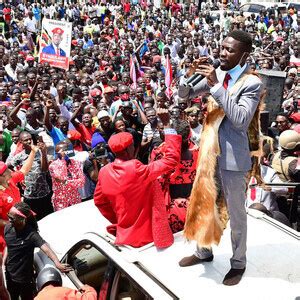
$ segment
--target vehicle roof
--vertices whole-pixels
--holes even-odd
[[[178,262],[182,257],[194,254],[196,246],[194,242],[187,243],[182,235],[177,236],[174,245],[163,251],[159,251],[154,247],[148,249],[140,253],[141,257],[140,260],[142,264],[181,299],[199,299],[197,293],[204,295],[209,295],[210,299],[276,299],[280,300],[287,299],[294,299],[300,295],[300,251],[299,234],[298,238],[276,228],[271,224],[260,219],[257,219],[249,215],[248,217],[247,268],[242,280],[237,286],[231,287],[224,286],[222,283],[224,276],[230,269],[230,257],[232,256],[229,226],[225,231],[219,246],[213,247],[214,257],[213,262],[186,268],[182,268],[178,266]],[[161,266],[159,270],[156,266]]]
[[[41,234],[51,246],[59,256],[64,254],[74,243],[78,241],[78,237],[82,236],[85,232],[96,232],[100,235],[106,236],[106,226],[110,225],[110,222],[104,218],[94,204],[93,200],[83,202],[53,213],[47,216],[38,222],[39,227]],[[61,237],[60,243],[57,243],[58,237],[58,233]]]
[[[252,4],[264,6],[266,8],[274,7],[276,5],[279,7],[286,7],[286,4],[279,2],[262,2],[264,1],[260,2],[253,1],[249,2],[248,2],[241,5],[241,7],[246,5],[250,5]]]
[[[195,242],[187,243],[181,233],[176,234],[174,244],[169,248],[162,250],[158,250],[151,244],[141,248],[121,247],[121,252],[124,259],[136,262],[144,269],[151,274],[179,298],[188,300],[199,299],[199,295],[209,295],[210,299],[250,299],[294,299],[300,295],[300,266],[299,262],[300,254],[300,234],[257,211],[249,210],[248,219],[248,233],[247,268],[242,280],[237,286],[229,287],[222,285],[223,278],[230,268],[231,247],[229,226],[225,231],[219,246],[214,247],[214,258],[213,262],[186,268],[178,267],[178,261],[183,257],[193,254],[196,246]],[[107,237],[105,228],[109,223],[98,211],[93,202],[89,201],[69,208],[48,216],[39,222],[42,236],[45,232],[46,239],[54,250],[62,255],[87,232],[93,233],[98,236]],[[57,231],[52,229],[59,228],[59,233],[63,237],[61,243],[57,244]],[[50,227],[52,231],[48,234]]]

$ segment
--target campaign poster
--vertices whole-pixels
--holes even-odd
[[[72,23],[69,22],[47,19],[44,18],[42,24],[42,29],[39,41],[39,63],[48,62],[51,66],[68,70],[69,66],[71,44],[72,30]]]

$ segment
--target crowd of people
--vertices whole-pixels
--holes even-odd
[[[4,229],[9,223],[8,213],[15,204],[21,201],[27,204],[39,220],[51,213],[86,200],[93,200],[98,178],[108,182],[101,188],[97,187],[96,194],[103,193],[103,189],[110,195],[126,182],[109,181],[105,171],[101,171],[105,165],[120,161],[119,151],[123,151],[132,141],[134,148],[120,159],[136,158],[142,164],[136,167],[141,190],[130,191],[145,196],[148,179],[145,172],[176,153],[168,153],[168,134],[164,129],[167,124],[181,136],[181,151],[178,164],[161,165],[155,172],[157,186],[161,188],[167,209],[166,217],[173,233],[183,230],[192,187],[196,174],[201,134],[207,113],[207,104],[210,94],[189,93],[183,96],[178,87],[184,85],[195,70],[194,62],[204,57],[209,58],[212,65],[218,67],[224,58],[222,42],[233,30],[243,30],[251,35],[253,44],[245,62],[255,73],[265,69],[287,72],[282,95],[275,96],[282,106],[275,119],[270,121],[268,131],[262,135],[263,151],[260,156],[260,168],[265,182],[300,182],[300,167],[298,161],[300,142],[300,113],[300,59],[299,55],[300,15],[292,5],[283,13],[276,6],[246,17],[234,3],[222,4],[202,1],[198,4],[192,1],[181,4],[174,1],[125,1],[118,2],[50,4],[25,2],[19,3],[0,3],[0,183],[1,213],[0,217],[1,253],[5,248]],[[38,61],[39,43],[43,18],[72,22],[72,36],[69,70],[63,70]],[[297,212],[291,215],[289,189],[268,189],[258,186],[256,182],[250,181],[247,191],[247,207],[259,202],[269,214],[290,226],[298,220]],[[142,241],[130,239],[129,244],[137,246],[152,240],[146,238]],[[102,210],[105,217],[115,221],[115,214]],[[124,236],[117,235],[118,241],[127,241]],[[171,119],[166,122],[165,109]],[[115,144],[116,137],[123,137]],[[111,233],[116,233],[115,228],[111,228]],[[212,12],[218,8],[218,15]],[[38,246],[44,244],[39,239]]]

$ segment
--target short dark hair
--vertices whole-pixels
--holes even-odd
[[[285,112],[280,112],[276,114],[276,118],[280,116],[284,117],[288,120],[289,117],[287,113]]]
[[[227,35],[227,37],[231,37],[236,40],[243,44],[244,48],[245,51],[250,53],[252,50],[252,39],[251,35],[247,32],[240,30],[235,30],[231,32]]]
[[[182,139],[183,141],[188,139],[190,132],[190,127],[189,123],[185,120],[182,120],[178,119],[177,121],[176,119],[174,123],[173,121],[172,127],[176,130],[178,134],[182,136]],[[180,108],[178,107],[176,106],[176,108]]]

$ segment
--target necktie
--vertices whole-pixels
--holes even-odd
[[[55,53],[59,56],[60,56],[60,52],[58,47],[57,49],[57,53]]]
[[[223,84],[223,86],[226,90],[228,87],[229,80],[231,79],[231,78],[230,74],[226,73]]]

